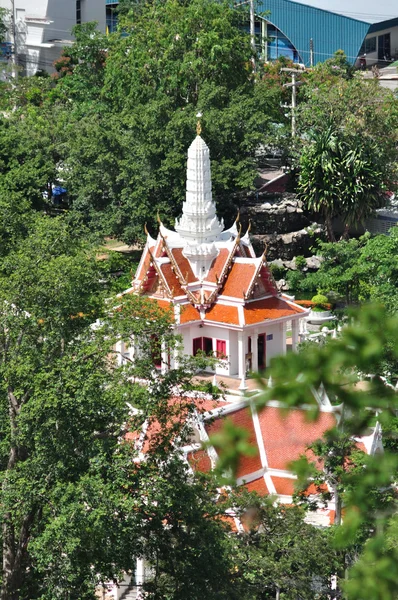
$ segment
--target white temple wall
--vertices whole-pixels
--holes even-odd
[[[286,334],[285,323],[278,323],[266,327],[265,331],[267,339],[266,342],[266,366],[268,367],[272,358],[276,356],[286,354]],[[272,339],[269,337],[272,336]]]
[[[235,330],[229,330],[229,347],[228,351],[229,363],[229,375],[236,375],[238,372],[238,332]]]
[[[236,375],[238,371],[237,340],[237,332],[234,330],[229,330],[223,327],[204,325],[201,327],[198,325],[192,325],[191,327],[185,328],[179,332],[183,339],[183,353],[189,356],[193,354],[193,342],[195,338],[207,338],[212,340],[212,352],[215,356],[217,352],[217,340],[225,341],[225,356],[229,358],[222,360],[216,367],[216,373],[220,375]],[[212,373],[212,369],[207,369]]]

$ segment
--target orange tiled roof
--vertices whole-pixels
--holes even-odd
[[[244,295],[245,295],[256,271],[256,268],[255,264],[245,263],[238,263],[234,262],[229,273],[228,274],[222,290],[222,295],[243,299]]]
[[[285,470],[289,470],[289,465],[292,461],[297,459],[306,452],[306,447],[313,442],[322,437],[325,431],[331,428],[335,425],[336,421],[335,417],[332,413],[320,412],[318,420],[313,422],[307,421],[308,413],[304,410],[296,409],[284,414],[280,408],[266,406],[259,414],[260,426],[270,469],[271,468]]]
[[[207,310],[205,316],[205,320],[209,321],[213,321],[221,323],[239,325],[239,319],[238,308],[233,306],[229,306],[218,303],[219,304],[213,304],[210,309]]]
[[[248,443],[257,448],[257,443],[251,411],[249,407],[246,407],[228,414],[225,418],[223,417],[214,420],[214,422],[206,426],[209,435],[216,433],[222,428],[226,419],[230,419],[234,425],[244,429],[248,434]],[[258,452],[253,456],[242,456],[240,459],[236,476],[239,478],[254,472],[262,468],[260,456]]]
[[[141,269],[140,267],[139,272],[136,273],[136,279],[141,281],[145,276],[148,270],[150,262],[150,255],[147,248],[144,251],[144,257],[141,264]],[[148,250],[153,251],[154,247],[153,245],[150,249]]]
[[[244,309],[244,314],[245,324],[248,325],[268,320],[277,319],[283,317],[292,316],[302,311],[293,307],[292,305],[281,299],[276,297],[272,297],[261,300],[246,303]]]
[[[199,471],[205,473],[210,472],[212,467],[210,459],[206,451],[201,449],[196,451],[197,452],[192,452],[188,453],[187,457],[189,462],[191,466],[195,471]]]
[[[206,280],[217,284],[217,278],[219,278],[225,264],[228,259],[230,252],[227,248],[222,248],[217,256],[214,260],[211,266],[208,274]]]
[[[187,258],[183,254],[183,248],[172,248],[171,251],[179,267],[181,274],[188,284],[197,281],[197,279],[194,274],[192,270],[191,266]]]
[[[284,495],[292,496],[294,492],[294,486],[295,480],[290,478],[278,477],[273,476],[272,481],[275,487],[277,494]]]
[[[264,480],[263,476],[259,477],[261,478],[255,479],[255,480],[248,483],[245,483],[245,488],[250,492],[255,492],[262,496],[263,495],[268,495],[269,493],[268,489]]]
[[[201,320],[200,314],[199,311],[190,304],[186,304],[188,305],[182,305],[181,308],[180,323],[186,323],[192,321],[196,321]]]
[[[170,290],[171,290],[173,297],[180,296],[184,295],[185,293],[176,275],[173,271],[171,263],[167,263],[160,265],[161,272],[162,272]]]

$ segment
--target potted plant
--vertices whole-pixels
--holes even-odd
[[[308,319],[309,322],[316,324],[322,323],[334,319],[331,315],[331,307],[326,296],[320,293],[314,295],[311,301],[312,305],[310,313]]]

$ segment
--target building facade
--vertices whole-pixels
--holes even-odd
[[[398,17],[370,25],[368,32],[360,50],[360,54],[366,57],[366,63],[368,67],[377,64],[382,68],[386,67],[394,61],[398,59]]]
[[[15,61],[20,69],[22,75],[32,75],[42,70],[49,72],[54,71],[53,62],[59,58],[63,48],[73,42],[72,29],[75,25],[89,21],[96,21],[100,30],[106,32],[106,19],[105,0],[51,0],[0,0],[0,6],[8,11],[8,36],[6,42],[3,46],[2,59],[3,64],[9,62],[15,51]],[[14,27],[12,16],[14,10]]]

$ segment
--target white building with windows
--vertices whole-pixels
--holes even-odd
[[[279,292],[266,261],[266,252],[257,258],[250,240],[249,231],[242,234],[238,218],[231,228],[225,230],[223,222],[218,219],[213,201],[209,149],[202,138],[198,134],[188,150],[186,195],[181,218],[176,220],[175,230],[167,229],[161,222],[156,240],[147,233],[147,242],[132,287],[124,293],[134,293],[147,296],[166,309],[173,311],[176,333],[182,337],[184,355],[194,355],[200,350],[218,357],[220,361],[216,368],[216,374],[240,378],[240,389],[245,389],[246,372],[263,370],[273,357],[286,353],[287,323],[291,323],[293,351],[297,345],[300,321],[309,313]],[[164,367],[174,359],[164,355],[159,366]]]
[[[23,75],[32,75],[41,70],[53,72],[53,62],[59,58],[63,48],[73,41],[71,30],[77,24],[90,21],[97,21],[99,29],[105,33],[107,9],[105,0],[0,0],[0,7],[8,11],[7,23],[8,27],[8,34],[6,42],[2,49],[2,64],[9,62],[14,51],[17,65],[21,68]],[[14,12],[14,26],[12,17]]]

